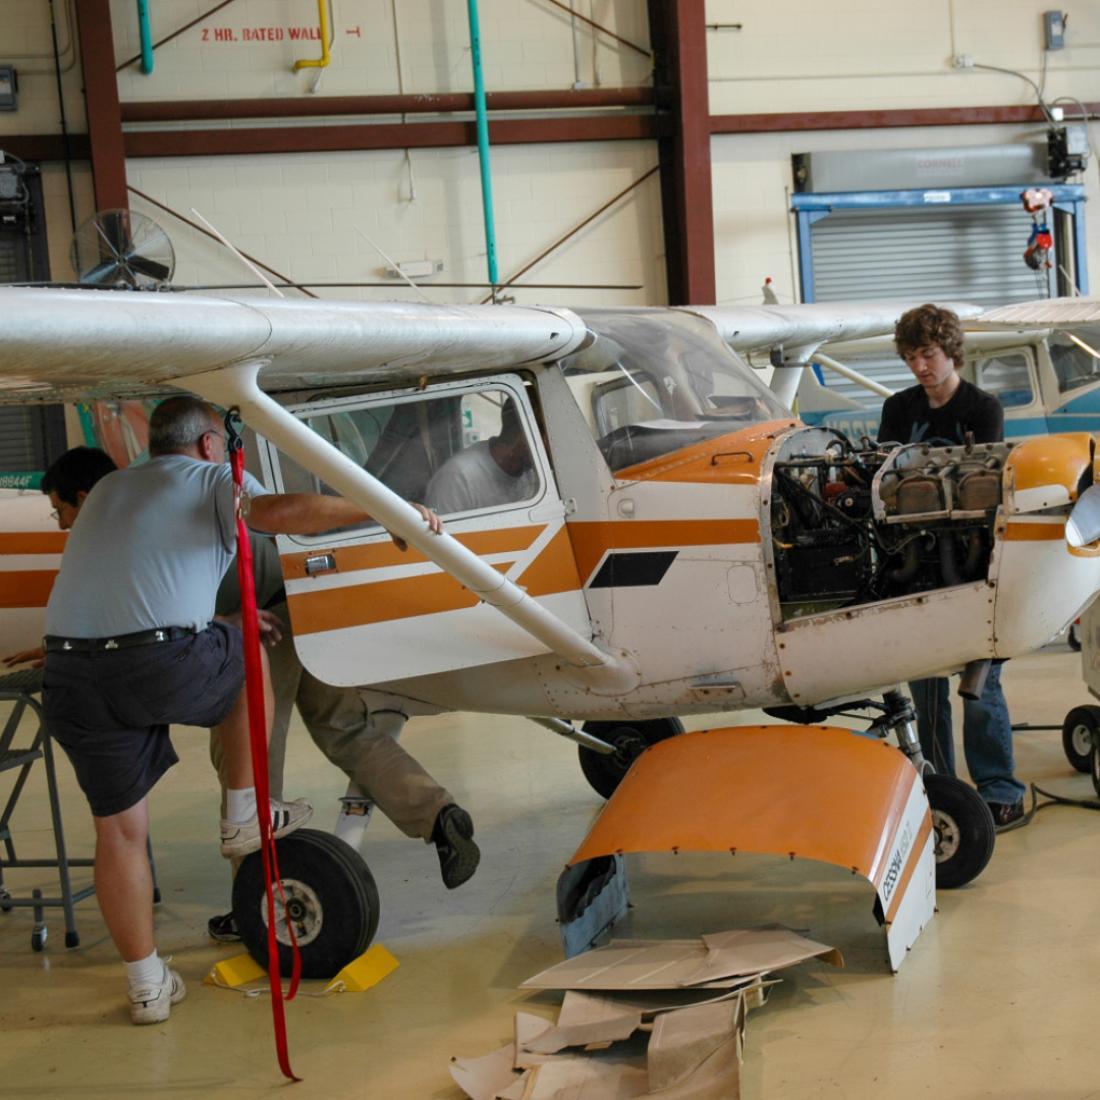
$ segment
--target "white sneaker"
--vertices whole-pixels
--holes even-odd
[[[129,993],[131,1019],[134,1024],[139,1025],[163,1022],[168,1019],[171,1006],[183,1000],[186,994],[186,987],[178,972],[164,964],[164,977],[160,982],[131,989]]]
[[[221,855],[226,858],[240,858],[260,849],[261,840],[258,816],[254,815],[248,822],[240,823],[221,820]],[[287,802],[271,799],[270,803],[273,836],[278,840],[308,823],[312,814],[312,805],[304,799]]]

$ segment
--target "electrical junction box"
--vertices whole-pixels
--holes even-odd
[[[1066,14],[1061,11],[1053,10],[1043,12],[1044,40],[1044,48],[1049,51],[1064,49],[1064,38],[1066,18]]]
[[[16,69],[11,65],[0,65],[0,110],[7,111],[15,111],[17,107],[18,82]]]

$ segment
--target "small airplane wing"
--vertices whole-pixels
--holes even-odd
[[[710,320],[726,343],[741,353],[780,347],[812,350],[824,343],[859,339],[893,332],[898,318],[909,309],[921,303],[909,302],[876,302],[860,304],[818,303],[799,305],[766,305],[729,307],[688,307],[693,312]],[[979,316],[982,308],[968,303],[943,303],[965,320]]]
[[[578,348],[588,337],[584,322],[567,310],[526,307],[468,306],[233,298],[185,294],[12,287],[0,289],[0,403],[69,401],[165,391],[177,379],[251,361],[266,361],[260,377],[264,389],[348,384],[381,376],[415,381],[420,375],[511,367],[558,358]]]
[[[984,312],[968,325],[968,329],[1064,328],[1090,324],[1100,323],[1100,297],[1061,297],[1008,305]]]

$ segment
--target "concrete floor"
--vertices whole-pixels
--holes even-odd
[[[646,937],[677,937],[779,920],[843,949],[848,966],[840,971],[815,963],[787,971],[767,1007],[749,1017],[742,1094],[748,1099],[911,1097],[1073,1100],[1100,1096],[1100,1048],[1095,1041],[1095,986],[1100,967],[1097,818],[1082,809],[1050,808],[1024,829],[1001,836],[991,865],[974,884],[939,897],[939,912],[896,977],[887,971],[883,934],[872,919],[870,886],[824,865],[747,856],[647,856],[630,860],[633,912],[621,930]],[[520,719],[460,715],[419,721],[405,734],[409,748],[473,811],[484,859],[476,878],[454,893],[441,887],[433,848],[404,838],[383,818],[372,823],[363,848],[381,892],[383,912],[378,938],[400,959],[400,968],[369,993],[302,997],[288,1006],[292,1063],[303,1079],[294,1097],[458,1100],[447,1070],[450,1056],[484,1054],[509,1039],[517,1007],[553,1018],[558,998],[518,992],[517,983],[560,957],[553,902],[555,878],[601,806],[580,775],[573,746]],[[65,950],[60,912],[51,910],[47,950],[30,951],[31,914],[21,909],[0,917],[0,1096],[143,1097],[157,1090],[177,1098],[258,1096],[281,1087],[272,1044],[270,1002],[201,985],[201,976],[234,950],[206,940],[205,919],[227,908],[228,872],[215,851],[217,798],[201,732],[181,730],[175,739],[182,761],[156,790],[153,809],[157,861],[164,897],[157,920],[161,952],[172,955],[190,990],[166,1025],[137,1029],[127,1023],[122,972],[92,899],[79,905],[80,948]],[[1006,667],[1004,682],[1015,722],[1060,723],[1068,707],[1089,701],[1075,655],[1057,645]],[[1017,735],[1019,776],[1077,797],[1092,797],[1091,781],[1068,768],[1058,731]],[[313,797],[319,827],[330,825],[343,783],[299,729],[293,736],[287,794]],[[48,854],[49,836],[38,777],[15,823],[27,854]],[[62,766],[72,854],[89,853],[90,820],[67,766]],[[10,872],[16,890],[50,884],[46,872]],[[692,729],[732,722],[695,720]]]

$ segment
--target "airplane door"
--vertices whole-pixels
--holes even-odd
[[[515,374],[468,382],[439,384],[422,391],[402,391],[290,405],[290,411],[405,499],[429,504],[444,517],[446,531],[477,553],[584,636],[590,635],[589,620],[565,523],[565,512],[522,378]],[[304,666],[321,680],[340,685],[364,685],[506,661],[546,652],[543,646],[416,551],[401,551],[378,524],[309,536],[279,536],[278,541],[296,646]],[[267,444],[263,450],[267,483],[280,492],[327,491],[316,478]]]

